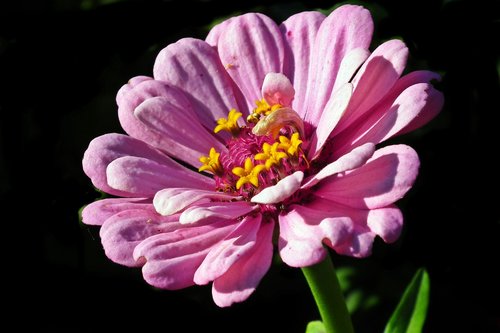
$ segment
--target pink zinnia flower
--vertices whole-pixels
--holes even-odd
[[[363,257],[370,254],[374,238],[379,235],[385,242],[394,242],[400,234],[403,220],[400,210],[393,204],[411,188],[418,173],[419,161],[414,149],[404,145],[392,145],[375,150],[375,145],[389,138],[418,128],[434,117],[442,107],[443,97],[429,82],[439,75],[426,71],[413,72],[401,77],[409,52],[401,40],[391,40],[368,52],[374,25],[369,12],[361,7],[346,5],[337,9],[327,17],[317,12],[305,12],[294,15],[279,26],[262,14],[251,13],[229,19],[213,28],[205,41],[187,38],[170,45],[161,51],[154,66],[154,77],[135,77],[121,88],[117,96],[119,119],[127,135],[107,134],[92,140],[83,160],[83,169],[98,189],[118,197],[94,202],[83,210],[83,222],[102,226],[100,233],[106,255],[115,262],[128,266],[142,266],[143,278],[154,287],[176,289],[213,282],[213,298],[218,306],[227,306],[248,298],[270,266],[273,254],[273,233],[277,231],[280,257],[290,266],[301,267],[319,263],[326,253],[325,245],[344,255]]]

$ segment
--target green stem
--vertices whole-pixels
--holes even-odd
[[[301,268],[304,274],[311,290],[319,310],[326,333],[354,333],[353,327],[349,313],[341,291],[339,282],[329,255],[323,261],[315,265]]]

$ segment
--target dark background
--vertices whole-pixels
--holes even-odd
[[[12,319],[17,331],[30,327],[37,331],[63,332],[146,331],[157,328],[162,332],[250,332],[254,331],[303,332],[307,321],[320,319],[300,270],[274,265],[252,297],[244,303],[220,310],[211,300],[210,286],[188,288],[180,291],[161,291],[153,289],[143,281],[139,270],[118,266],[105,258],[98,236],[98,229],[82,225],[78,218],[78,209],[99,196],[81,169],[81,157],[91,139],[106,132],[120,132],[114,97],[120,86],[135,75],[151,75],[154,58],[161,48],[185,36],[204,38],[214,19],[248,11],[264,12],[279,22],[297,11],[332,7],[336,2],[314,1],[268,1],[219,4],[213,1],[184,2],[162,1],[102,1],[26,0],[0,2],[0,185],[2,198],[3,304],[8,310],[3,318]],[[429,68],[444,75],[437,87],[445,93],[446,105],[438,118],[423,129],[394,140],[412,145],[422,158],[421,172],[414,188],[400,203],[406,218],[403,235],[397,243],[388,246],[377,239],[372,257],[361,260],[334,255],[358,332],[381,332],[406,285],[417,268],[426,267],[430,275],[432,292],[426,332],[500,332],[499,279],[500,246],[499,187],[499,124],[500,19],[498,1],[434,1],[413,0],[369,2],[376,25],[374,45],[394,37],[403,38],[412,52],[408,70]]]

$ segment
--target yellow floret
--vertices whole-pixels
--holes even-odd
[[[240,177],[236,184],[236,189],[240,189],[244,184],[249,183],[258,188],[259,184],[258,177],[259,173],[265,169],[265,166],[260,164],[254,166],[254,165],[250,157],[245,160],[244,167],[235,167],[232,171],[235,175]]]

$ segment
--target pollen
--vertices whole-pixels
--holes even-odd
[[[245,160],[244,167],[236,167],[232,169],[232,173],[240,177],[236,184],[236,189],[240,189],[244,185],[248,183],[252,184],[255,188],[259,186],[259,182],[258,177],[261,171],[262,171],[266,168],[265,165],[260,164],[255,166],[250,157]]]
[[[267,170],[270,170],[273,165],[278,165],[280,162],[280,160],[287,157],[286,153],[282,151],[278,151],[279,145],[278,141],[271,145],[266,142],[262,146],[263,151],[255,155],[255,160],[265,161],[265,166]]]
[[[223,173],[223,169],[221,165],[219,159],[220,155],[221,154],[216,152],[215,148],[212,147],[209,152],[209,156],[201,156],[199,159],[202,164],[204,164],[197,170],[200,172],[205,171],[209,171],[213,173],[215,175],[219,175]]]
[[[237,111],[236,109],[232,109],[229,113],[227,118],[221,118],[217,120],[217,125],[214,129],[214,133],[217,133],[223,130],[230,132],[233,136],[237,136],[239,134],[240,128],[237,123],[238,119],[242,116],[242,113]]]

